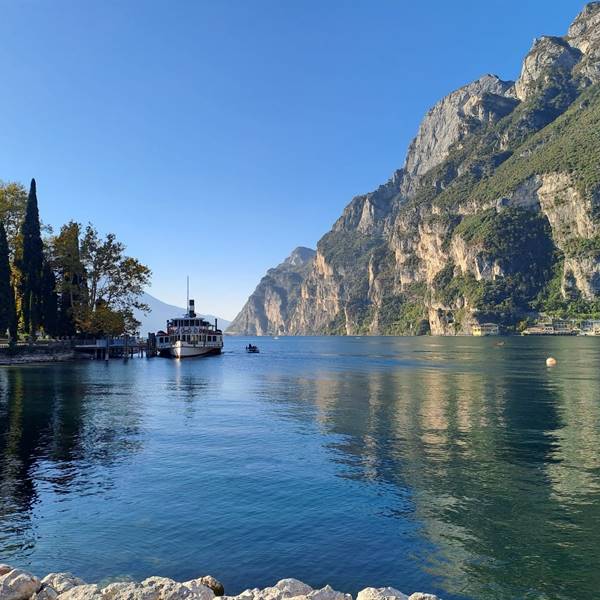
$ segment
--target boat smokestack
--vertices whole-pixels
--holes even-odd
[[[188,302],[188,316],[192,318],[196,317],[195,308],[195,304],[194,299],[189,299]]]
[[[215,332],[218,329],[217,324],[217,318],[215,318],[214,326],[215,328]]]

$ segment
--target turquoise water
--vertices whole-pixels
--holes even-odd
[[[121,575],[138,579],[156,573],[182,579],[210,573],[222,580],[229,594],[292,576],[317,586],[327,583],[350,593],[370,585],[392,585],[407,592],[424,589],[451,598],[501,599],[598,597],[600,575],[600,338],[506,338],[502,347],[493,338],[306,338],[256,339],[262,353],[250,356],[242,351],[248,339],[228,338],[223,356],[182,362],[163,359],[79,363],[0,369],[0,560],[42,573],[68,569],[90,581]],[[558,357],[558,367],[546,368],[547,355]]]

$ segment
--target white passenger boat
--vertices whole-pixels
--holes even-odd
[[[188,312],[184,316],[168,320],[166,332],[157,332],[157,350],[161,356],[170,356],[180,359],[184,358],[205,356],[221,353],[223,346],[223,333],[218,327],[217,318],[213,325],[196,314],[194,308],[194,299],[189,299],[188,304]]]

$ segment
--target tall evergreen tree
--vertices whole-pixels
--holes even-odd
[[[23,328],[25,332],[34,335],[42,322],[42,312],[43,246],[41,236],[35,179],[32,179],[27,203],[25,218],[21,228],[22,254],[19,262],[21,307]]]
[[[16,314],[14,290],[11,284],[11,271],[9,259],[9,249],[4,225],[0,220],[0,335],[4,335],[7,330],[8,330],[12,339],[15,340],[17,335],[17,318]]]
[[[45,333],[53,337],[59,335],[58,324],[58,299],[56,289],[56,278],[53,269],[48,261],[44,261],[42,276],[41,317],[42,323]]]

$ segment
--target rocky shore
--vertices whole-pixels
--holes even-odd
[[[50,342],[20,343],[11,348],[4,344],[0,345],[0,365],[13,365],[37,363],[66,362],[78,358],[70,341],[52,341]]]
[[[0,564],[0,600],[212,600],[217,596],[225,600],[354,600],[352,595],[333,590],[329,585],[317,590],[296,579],[283,579],[271,587],[248,589],[235,596],[227,596],[222,584],[211,576],[206,576],[184,582],[177,582],[168,578],[155,576],[147,578],[141,582],[123,581],[112,582],[105,585],[97,584],[89,584],[69,573],[51,573],[41,579],[23,570]],[[417,592],[409,596],[391,587],[367,588],[358,593],[356,600],[441,600],[437,596]]]
[[[47,363],[71,361],[79,358],[74,351],[66,351],[64,352],[42,352],[34,353],[9,355],[7,354],[0,354],[0,365],[17,365],[28,364]]]

